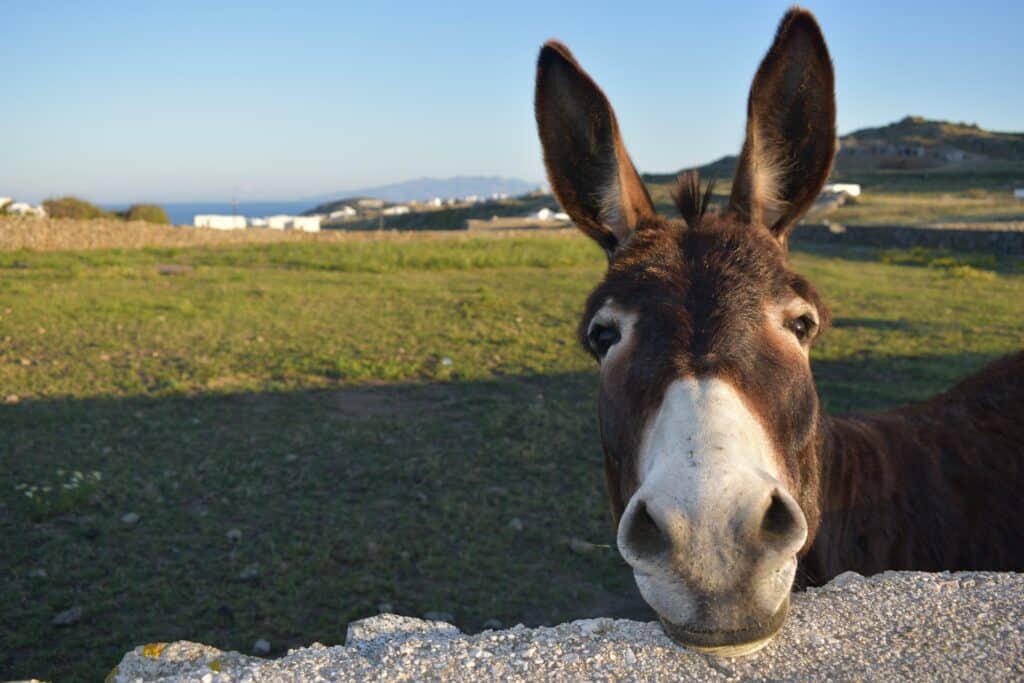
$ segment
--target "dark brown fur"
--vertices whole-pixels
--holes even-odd
[[[683,177],[675,200],[684,220],[658,217],[622,142],[614,115],[604,95],[561,43],[546,44],[538,63],[536,114],[552,189],[580,228],[602,246],[610,258],[607,275],[588,300],[580,328],[581,341],[588,350],[588,324],[609,297],[638,316],[631,347],[603,374],[599,410],[606,479],[616,521],[637,488],[635,460],[642,432],[670,382],[681,377],[718,377],[734,385],[773,440],[785,482],[806,517],[809,535],[801,553],[801,584],[820,584],[846,569],[870,574],[887,569],[952,570],[1024,570],[1024,526],[1019,491],[1024,485],[1024,353],[1006,358],[928,402],[877,415],[830,418],[822,414],[807,357],[768,323],[766,307],[799,297],[815,306],[820,324],[807,345],[827,329],[828,311],[814,287],[788,267],[787,246],[789,232],[817,195],[830,170],[836,146],[832,65],[819,28],[810,13],[796,8],[787,13],[750,89],[747,132],[726,214],[707,213],[709,193],[701,194],[696,174]]]
[[[882,414],[840,417],[822,421],[816,455],[822,466],[822,484],[818,497],[823,523],[802,565],[806,582],[814,586],[848,569],[867,575],[885,570],[1024,570],[1024,525],[1021,518],[1021,488],[1024,483],[1024,351],[999,360],[931,400]]]
[[[613,261],[605,280],[588,299],[580,328],[581,342],[587,350],[586,325],[609,296],[638,312],[638,340],[663,339],[659,344],[637,343],[628,365],[605,381],[599,402],[606,475],[614,518],[618,519],[637,486],[634,468],[642,431],[668,385],[675,377],[712,375],[729,378],[751,402],[782,455],[791,486],[811,529],[801,565],[800,584],[816,586],[849,569],[866,575],[890,569],[943,570],[1024,570],[1024,528],[1019,510],[1024,473],[1024,352],[1003,359],[928,402],[876,415],[830,417],[820,413],[810,371],[762,336],[760,301],[794,292],[816,304],[827,329],[827,310],[812,285],[789,269],[777,242],[723,216],[691,228],[678,221],[663,221],[641,229]]]

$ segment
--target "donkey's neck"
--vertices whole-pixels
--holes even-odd
[[[821,418],[809,461],[817,465],[820,481],[811,483],[818,494],[810,507],[821,515],[817,534],[801,563],[803,579],[810,585],[820,584],[848,569],[867,575],[886,570],[1005,570],[1018,566],[1024,557],[1022,539],[1015,520],[1019,517],[1019,487],[1024,468],[1019,445],[1024,442],[1024,425],[1020,419],[1024,406],[1024,352],[1000,360],[929,401],[884,413]]]
[[[910,463],[916,459],[897,429],[891,429],[887,415],[871,416],[821,417],[814,456],[820,472],[815,503],[819,519],[817,534],[802,564],[806,580],[811,585],[824,583],[843,571],[852,570],[862,574],[872,574],[906,564],[907,547],[916,536],[914,527],[921,522],[914,515],[915,502],[906,477],[914,468]]]

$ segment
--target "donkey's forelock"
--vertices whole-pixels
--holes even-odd
[[[702,193],[700,187],[700,175],[698,170],[694,169],[679,175],[677,188],[672,195],[673,200],[682,217],[688,226],[697,227],[701,222],[710,205],[714,187],[714,180],[708,182],[706,188]]]

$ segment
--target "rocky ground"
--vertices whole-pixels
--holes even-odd
[[[204,683],[244,681],[367,681],[434,680],[466,681],[687,680],[1021,680],[1024,676],[1024,573],[887,573],[868,579],[849,572],[822,588],[794,595],[790,618],[780,635],[759,653],[738,659],[719,659],[677,648],[656,624],[623,620],[595,619],[533,629],[522,627],[466,635],[449,624],[387,614],[350,624],[345,646],[314,645],[291,651],[280,659],[268,660],[187,642],[143,645],[125,655],[108,680],[124,683],[131,681],[200,681]]]

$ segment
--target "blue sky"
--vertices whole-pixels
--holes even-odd
[[[669,171],[735,152],[741,139],[747,87],[788,3],[742,2],[513,3],[489,4],[448,3],[220,2],[71,2],[0,0],[5,34],[0,43],[0,194],[32,200],[72,193],[100,202],[301,198],[422,176],[500,174],[541,181],[543,174],[532,114],[532,80],[536,50],[550,36],[564,40],[612,99],[635,163],[644,171]],[[840,132],[889,122],[908,114],[974,122],[995,130],[1024,130],[1024,2],[807,2],[823,26],[836,65]]]

